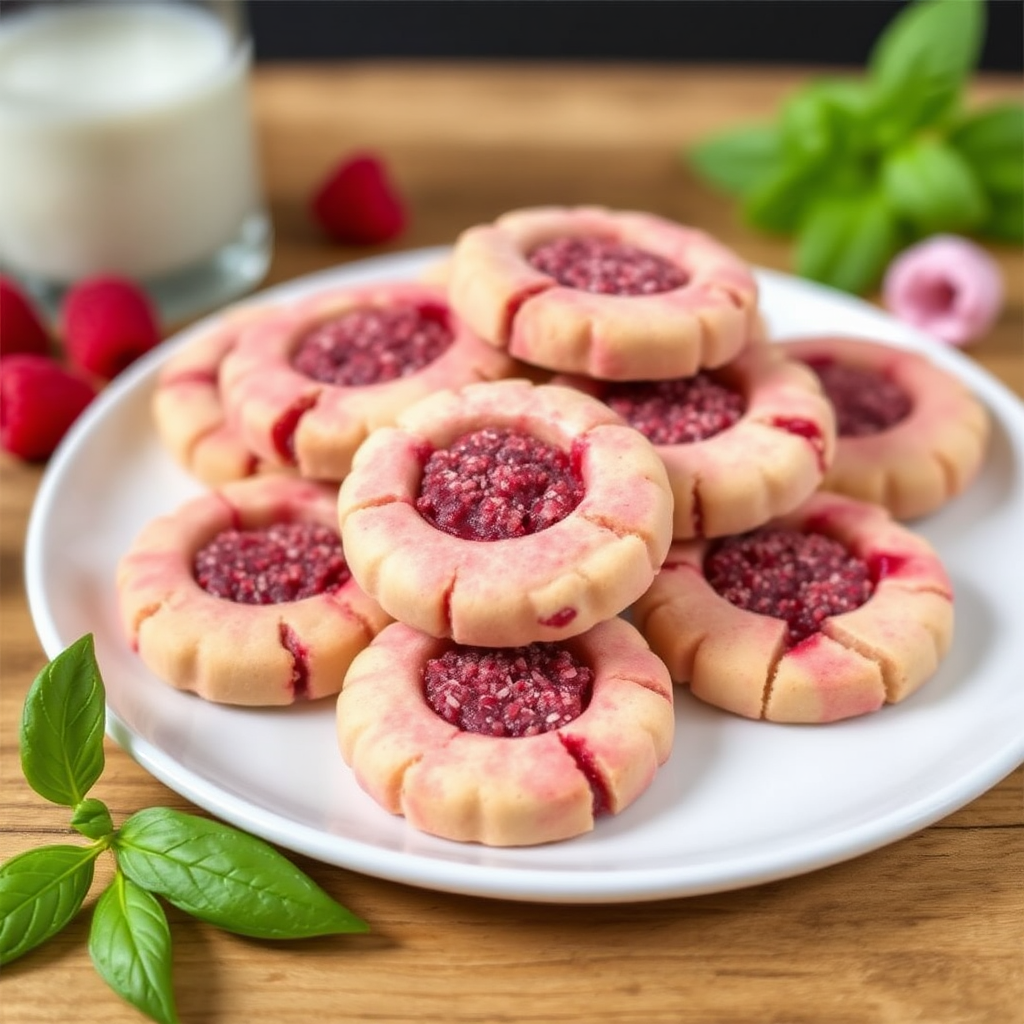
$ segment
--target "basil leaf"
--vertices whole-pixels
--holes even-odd
[[[94,861],[103,847],[80,847],[68,845],[48,845],[27,851],[10,859],[0,867],[0,964],[9,963],[42,943],[63,929],[78,912],[92,882],[94,870]]]
[[[86,798],[75,807],[71,822],[72,827],[85,836],[92,839],[102,839],[113,834],[113,824],[109,810],[103,802],[94,798]]]
[[[792,132],[800,129],[802,116],[817,123],[822,134],[818,145],[823,147],[818,155],[834,163],[845,158],[850,154],[864,152],[872,142],[874,128],[868,91],[864,82],[856,79],[828,77],[814,82],[804,89],[802,104],[795,99],[783,109],[784,134],[790,139]]]
[[[947,141],[970,165],[977,179],[989,193],[1018,194],[1024,191],[1024,106],[1013,104],[1000,104],[980,111],[964,118],[949,134]]]
[[[801,275],[853,293],[862,294],[878,283],[885,268],[896,250],[898,234],[894,218],[883,198],[875,194],[858,196],[832,196],[819,199],[812,208],[798,235],[795,260],[797,272]]]
[[[152,1019],[163,1024],[178,1024],[172,982],[171,936],[166,916],[158,900],[118,871],[111,884],[102,894],[95,907],[89,937],[89,952],[96,970],[116,993]]]
[[[29,691],[23,710],[20,739],[22,769],[29,784],[40,796],[56,804],[73,807],[80,803],[103,771],[104,689],[95,657],[92,634],[86,634],[63,651],[40,672]]]
[[[938,139],[922,138],[913,140],[890,154],[882,164],[882,183],[887,198],[895,213],[913,223],[923,234],[970,229],[977,226],[988,217],[989,207],[984,193],[969,166],[957,152]]]
[[[871,184],[865,164],[860,160],[844,159],[834,164],[822,165],[789,163],[745,198],[742,208],[743,214],[748,223],[763,230],[787,235],[797,230],[811,206],[821,197],[864,192]]]
[[[835,141],[835,119],[832,107],[823,93],[812,86],[800,90],[784,102],[780,115],[780,126],[784,143],[792,159],[812,162],[826,157],[832,152]]]
[[[919,0],[902,9],[884,31],[869,55],[868,67],[874,104],[883,147],[890,145],[912,129],[936,124],[954,110],[969,74],[977,63],[984,34],[985,23],[984,8],[980,0]]]
[[[819,169],[802,165],[785,165],[762,182],[745,197],[742,207],[743,218],[752,226],[772,233],[787,234],[796,230],[808,206],[821,191],[822,177]]]
[[[856,80],[839,78],[823,78],[808,84],[783,103],[779,123],[784,146],[790,163],[838,163],[851,153],[865,150],[871,137],[871,126],[868,120],[867,92],[863,83]]]
[[[195,917],[236,933],[259,938],[294,938],[325,934],[367,931],[366,924],[327,895],[313,881],[266,843],[218,822],[165,808],[149,808],[130,816],[114,839],[119,865],[130,879]]]
[[[979,231],[987,237],[997,240],[1020,244],[1024,243],[1024,195],[1015,196],[998,196],[993,203],[992,214]]]
[[[704,179],[728,193],[742,195],[747,193],[779,166],[782,156],[781,138],[777,128],[767,125],[755,125],[734,130],[708,139],[690,148],[686,156],[693,169]]]

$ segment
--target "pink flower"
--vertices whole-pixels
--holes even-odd
[[[964,238],[951,235],[935,235],[906,249],[896,257],[887,269],[883,284],[883,302],[896,317],[950,344],[963,345],[977,339],[989,329],[1000,312],[1003,300],[1003,280],[997,263],[986,251]]]

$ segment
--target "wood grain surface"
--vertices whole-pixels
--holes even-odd
[[[371,922],[371,935],[264,944],[221,933],[171,910],[175,987],[184,1024],[280,1024],[403,1021],[656,1024],[680,1021],[797,1024],[1020,1024],[1024,1017],[1024,773],[1020,768],[974,802],[934,825],[874,853],[793,879],[728,893],[631,905],[595,906],[530,905],[448,895],[412,888],[295,858],[326,890]],[[337,66],[267,66],[257,71],[253,95],[266,187],[277,234],[269,284],[378,252],[447,243],[463,228],[524,204],[592,202],[653,211],[713,231],[753,263],[790,270],[790,243],[752,233],[738,222],[733,205],[701,185],[679,161],[680,147],[724,126],[765,118],[812,71],[787,69],[374,63]],[[70,840],[66,813],[37,798],[20,776],[16,737],[22,701],[44,660],[27,607],[21,567],[26,523],[43,469],[4,458],[0,468],[0,854],[4,859],[33,845]],[[4,969],[0,983],[0,1020],[12,1024],[141,1021],[142,1016],[111,993],[93,970],[86,950],[87,912],[47,945]],[[413,212],[409,229],[395,244],[368,252],[325,242],[307,217],[307,203],[314,185],[341,154],[364,147],[382,152]],[[1008,300],[996,327],[968,353],[1020,395],[1024,393],[1024,256],[1014,247],[992,247],[1007,281]],[[108,740],[106,771],[95,792],[111,806],[115,822],[149,804],[191,809]],[[979,80],[972,99],[1020,96],[1017,79]],[[100,868],[89,906],[110,868]]]

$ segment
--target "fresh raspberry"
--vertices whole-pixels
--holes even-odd
[[[133,281],[121,277],[108,276],[83,280],[70,289],[65,298],[62,310],[62,333],[68,358],[73,366],[105,380],[110,380],[161,340],[155,312],[145,292]]]
[[[369,153],[359,153],[338,164],[326,178],[314,195],[311,206],[312,216],[330,236],[343,243],[370,245],[386,242],[400,234],[406,223],[406,214],[402,201],[389,180],[385,167],[379,158]]]
[[[97,394],[92,384],[64,368],[50,357],[33,354],[17,354],[0,360],[0,447],[24,460],[44,460],[51,454],[70,426]]]
[[[18,353],[30,353],[45,355],[49,353],[49,337],[48,332],[32,303],[16,284],[8,278],[0,276],[0,355],[9,356]]]

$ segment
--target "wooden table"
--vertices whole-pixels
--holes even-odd
[[[372,923],[371,936],[266,944],[225,935],[172,911],[176,988],[182,1021],[287,1024],[312,1021],[577,1022],[833,1022],[837,1024],[1010,1024],[1024,1020],[1024,773],[1020,768],[969,806],[888,848],[804,876],[734,892],[632,905],[570,906],[517,904],[419,890],[296,858],[329,892]],[[766,117],[807,72],[745,69],[370,65],[261,68],[255,80],[255,108],[278,243],[268,284],[367,254],[326,243],[306,219],[306,198],[326,168],[345,151],[370,146],[383,152],[414,214],[408,231],[391,249],[448,243],[460,229],[514,207],[536,204],[597,202],[620,208],[644,208],[711,230],[754,263],[789,270],[789,243],[756,235],[738,225],[732,205],[700,185],[677,158],[681,146],[727,124]],[[18,770],[17,727],[24,694],[44,660],[26,605],[21,568],[24,529],[42,469],[2,462],[0,604],[2,648],[0,857],[68,836],[66,813],[45,803],[25,785]],[[139,1021],[142,1017],[114,996],[93,971],[86,950],[87,914],[49,944],[5,969],[0,984],[0,1019],[9,1024]],[[1024,256],[1012,247],[993,249],[1006,275],[1010,298],[997,326],[969,353],[1019,394],[1024,394]],[[95,793],[109,803],[116,821],[149,804],[189,807],[108,741],[108,767]],[[977,84],[977,100],[1019,95],[1017,80],[991,79]]]

